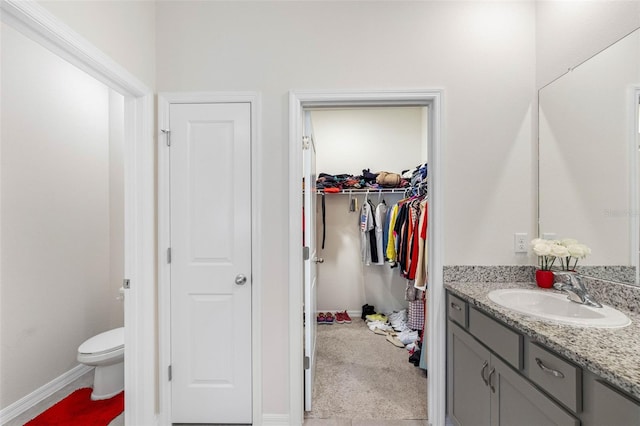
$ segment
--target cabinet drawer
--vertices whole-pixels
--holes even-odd
[[[582,370],[578,367],[566,360],[535,343],[532,342],[528,349],[527,358],[527,362],[529,373],[529,379],[541,387],[548,393],[577,414],[582,408]]]
[[[521,335],[495,320],[480,312],[474,308],[470,308],[468,322],[470,332],[493,351],[518,370],[522,368],[522,353],[523,339]]]
[[[468,307],[467,302],[449,293],[448,294],[448,301],[447,305],[448,317],[466,329],[468,326],[468,315],[467,317]]]

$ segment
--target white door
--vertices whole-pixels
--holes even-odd
[[[171,137],[170,153],[171,325],[171,410],[173,423],[252,423],[251,352],[251,113],[249,103],[225,104],[172,104],[169,109]]]
[[[312,411],[312,396],[315,367],[315,349],[316,343],[317,279],[316,275],[318,262],[316,244],[316,181],[315,146],[312,129],[310,112],[305,110],[303,135],[304,145],[303,153],[304,181],[304,244],[306,253],[304,262],[305,310],[305,351],[305,384],[304,388],[305,396],[305,411]]]

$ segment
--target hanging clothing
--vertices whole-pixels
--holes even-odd
[[[374,230],[375,226],[370,204],[366,202],[363,202],[360,211],[360,222],[361,244],[361,256],[362,262],[366,265],[370,265],[372,260],[371,254],[370,231]]]
[[[395,231],[395,228],[399,206],[398,204],[394,204],[394,205],[390,210],[390,215],[388,227],[388,242],[386,248],[386,256],[389,261],[394,264],[397,260],[396,241],[397,235]]]
[[[391,207],[390,220],[388,235],[387,256],[390,262],[396,261],[403,277],[409,280],[417,280],[416,288],[424,291],[428,279],[427,268],[427,232],[428,220],[427,211],[428,205],[425,196],[419,196],[402,200]]]
[[[379,265],[384,265],[385,255],[384,257],[383,242],[383,238],[385,222],[387,214],[387,207],[383,200],[383,202],[379,203],[375,210],[375,227],[376,247],[378,255],[378,261],[373,263]]]
[[[422,350],[420,358],[419,367],[427,371],[427,356],[426,358],[427,348],[426,343],[428,340],[427,329],[426,324],[428,316],[428,295],[426,292],[424,295],[425,299],[424,300],[424,316],[425,320],[422,332]]]
[[[415,279],[418,263],[419,237],[420,233],[419,224],[419,220],[421,216],[421,212],[420,210],[421,204],[419,200],[416,200],[411,203],[411,213],[410,222],[411,230],[410,228],[411,235],[408,248],[407,265],[406,277],[411,280]]]
[[[396,236],[395,243],[396,259],[400,267],[402,273],[404,273],[406,264],[406,250],[407,240],[409,236],[406,231],[408,231],[407,224],[409,216],[409,210],[406,203],[400,203],[394,228],[394,232]]]
[[[427,287],[428,279],[428,243],[427,238],[428,216],[428,203],[426,199],[421,202],[421,213],[419,225],[419,236],[418,251],[417,266],[414,286],[418,289],[425,291]]]
[[[386,261],[387,260],[389,260],[388,254],[387,252],[389,236],[389,228],[391,216],[393,210],[393,206],[389,207],[387,207],[386,212],[385,218],[383,226],[383,249]]]
[[[370,200],[367,200],[366,203],[369,204],[371,214],[372,212],[373,227],[369,232],[369,238],[371,258],[371,262],[374,264],[378,264],[379,260],[378,254],[378,250],[376,236],[376,220],[374,215],[373,217],[373,213],[375,210],[375,208]]]
[[[407,326],[414,330],[423,330],[425,322],[425,318],[424,299],[418,299],[410,302],[409,301]]]

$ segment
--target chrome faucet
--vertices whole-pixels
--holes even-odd
[[[558,290],[564,291],[568,293],[568,299],[576,303],[587,305],[593,307],[602,308],[602,305],[593,299],[588,293],[581,280],[580,275],[575,272],[567,271],[554,271],[554,282],[553,287]]]

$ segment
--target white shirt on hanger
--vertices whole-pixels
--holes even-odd
[[[381,202],[377,205],[375,213],[375,228],[376,244],[378,256],[378,262],[376,262],[376,265],[384,265],[386,250],[383,250],[383,235],[384,223],[386,219],[387,208],[386,204]]]

